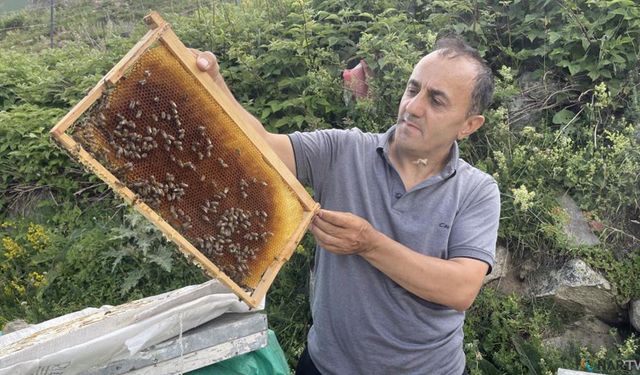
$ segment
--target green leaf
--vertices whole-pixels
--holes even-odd
[[[584,38],[581,38],[581,42],[582,46],[585,51],[590,47],[590,42],[586,37],[582,37]]]
[[[123,296],[125,295],[135,287],[136,287],[144,275],[144,271],[140,269],[136,269],[128,274],[126,278],[123,281],[120,288],[120,295]]]
[[[569,110],[565,109],[563,109],[555,114],[553,117],[552,122],[559,125],[562,124],[567,124],[570,120],[574,118],[575,114],[575,113]]]
[[[532,346],[524,341],[521,337],[517,335],[512,335],[512,342],[522,361],[529,370],[529,375],[536,375],[540,374],[540,358],[536,351]]]
[[[161,250],[156,254],[151,253],[147,255],[148,262],[154,263],[161,267],[165,272],[171,272],[173,262],[171,257],[172,253],[169,249],[163,248],[165,249]]]
[[[478,361],[478,366],[482,373],[488,375],[501,375],[504,373],[499,370],[490,362],[484,359],[480,359],[482,360]]]

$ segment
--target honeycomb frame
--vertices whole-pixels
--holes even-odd
[[[100,81],[91,91],[58,122],[50,132],[53,140],[90,171],[108,184],[111,189],[155,225],[167,238],[175,243],[183,254],[212,278],[216,278],[231,289],[237,296],[254,309],[259,305],[282,266],[290,257],[304,234],[319,206],[259,134],[249,125],[243,123],[241,115],[210,75],[197,69],[194,55],[188,50],[157,12],[152,12],[143,19],[150,29],[138,42]],[[216,264],[211,258],[211,251],[204,250],[202,238],[185,235],[187,229],[173,222],[171,216],[177,219],[180,212],[176,213],[174,206],[165,203],[161,204],[155,191],[161,194],[165,200],[189,199],[180,186],[190,186],[185,183],[171,182],[175,178],[167,172],[163,185],[152,175],[147,179],[133,183],[111,161],[121,158],[123,152],[133,160],[145,151],[152,152],[151,137],[142,145],[148,149],[141,150],[139,146],[131,148],[115,144],[112,133],[127,132],[128,121],[118,113],[118,132],[112,129],[103,131],[110,137],[111,157],[96,151],[100,146],[92,147],[89,136],[84,137],[79,123],[89,122],[92,127],[99,128],[97,122],[108,122],[102,112],[96,112],[97,108],[114,101],[111,92],[127,85],[144,85],[147,77],[152,78],[149,70],[140,71],[139,66],[152,51],[168,50],[173,63],[185,70],[190,78],[190,86],[209,99],[205,104],[209,112],[228,120],[217,123],[203,121],[202,126],[198,126],[203,142],[191,142],[193,151],[197,153],[201,162],[213,147],[208,135],[214,134],[216,125],[229,133],[238,134],[238,141],[224,138],[220,144],[230,143],[238,157],[231,169],[222,158],[217,158],[221,171],[239,168],[245,171],[251,166],[238,156],[245,153],[261,160],[256,164],[268,166],[254,173],[269,175],[264,179],[239,179],[239,193],[246,199],[251,185],[269,187],[267,192],[260,195],[263,200],[271,194],[282,201],[285,196],[290,205],[295,204],[298,211],[295,225],[289,222],[288,232],[281,235],[281,231],[269,232],[265,228],[261,234],[265,243],[270,241],[266,237],[278,237],[277,248],[256,261],[249,261],[236,255],[230,258],[227,252]],[[231,207],[225,211],[227,221],[236,220],[233,224],[251,226],[252,222],[246,217],[253,215],[253,225],[265,226],[261,223],[267,223],[267,210],[244,211]],[[147,109],[133,98],[127,106],[131,113],[127,116],[133,119],[141,117],[141,109]],[[174,120],[180,128],[176,103],[171,99],[169,108],[162,112],[162,120],[170,116],[173,109]],[[212,209],[211,204],[217,204],[212,200],[205,200],[206,205],[199,205],[204,212],[201,217],[209,222],[207,211]],[[163,146],[169,151],[169,145],[176,145],[176,138],[161,132],[166,142]],[[183,162],[170,155],[173,161],[179,163],[181,168],[190,167],[195,172],[193,163]],[[250,274],[240,277],[229,273],[242,267]],[[215,199],[226,198],[228,187],[219,189]],[[270,222],[287,220],[287,212],[269,219]],[[207,169],[199,181],[205,181],[211,172]],[[260,240],[245,235],[245,242]],[[153,187],[164,185],[164,193]],[[130,79],[138,68],[135,83]],[[159,115],[153,114],[154,121],[159,122]],[[251,249],[249,253],[255,259],[254,252],[258,249]],[[153,135],[160,140],[157,128]],[[108,123],[113,125],[114,119],[109,117]],[[162,101],[159,97],[153,97],[156,102]],[[198,185],[195,190],[206,189]],[[117,149],[117,159],[112,151]],[[140,139],[147,138],[135,133]],[[246,219],[243,225],[240,216]],[[268,185],[266,181],[278,183]],[[183,225],[191,225],[191,217],[188,223]],[[230,249],[222,249],[221,254]],[[133,129],[136,124],[131,120]],[[179,150],[183,150],[181,141]],[[125,163],[131,167],[134,163]],[[196,144],[203,149],[196,149]],[[107,141],[102,139],[103,146]],[[234,249],[233,254],[240,250]],[[163,97],[163,103],[168,101]],[[147,127],[150,136],[151,129]]]

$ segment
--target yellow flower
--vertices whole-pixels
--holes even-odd
[[[0,224],[0,228],[14,228],[15,226],[15,224],[13,222],[9,221],[5,221]]]
[[[295,251],[296,253],[301,254],[305,254],[305,248],[301,245],[300,244],[296,247]]]
[[[29,274],[30,280],[33,286],[37,288],[45,284],[46,280],[45,275],[35,272],[30,272]]]
[[[23,249],[16,241],[9,237],[5,237],[2,239],[2,243],[5,250],[4,254],[8,261],[16,258],[20,256],[24,251]]]
[[[20,295],[24,295],[25,293],[25,287],[19,284],[14,281],[11,281],[10,283],[12,288]]]
[[[38,251],[42,251],[49,243],[49,239],[45,232],[44,227],[33,223],[30,223],[26,237],[29,242],[34,249]]]

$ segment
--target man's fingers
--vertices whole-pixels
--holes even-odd
[[[206,71],[212,74],[216,74],[218,69],[218,64],[216,56],[212,52],[208,51],[202,52],[196,49],[190,49],[196,58],[196,64],[198,68],[202,71]]]
[[[215,55],[209,51],[201,53],[197,56],[197,62],[198,68],[204,71],[211,69],[217,70],[218,63]]]
[[[335,236],[339,234],[341,228],[325,220],[324,221],[324,217],[318,216],[313,220],[313,226],[320,228],[323,232],[330,234]]]
[[[339,239],[325,232],[321,228],[314,224],[311,228],[311,231],[319,245],[328,250],[334,250],[339,248],[340,243]]]
[[[350,215],[345,212],[334,211],[322,209],[318,212],[318,217],[325,221],[334,225],[338,227],[348,227],[350,223]]]

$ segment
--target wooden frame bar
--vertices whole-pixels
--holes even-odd
[[[90,171],[107,183],[114,191],[156,226],[172,241],[177,244],[180,251],[203,269],[211,277],[217,278],[250,306],[255,308],[259,305],[283,264],[290,258],[319,207],[266,142],[253,128],[243,122],[239,110],[221,93],[222,91],[210,75],[197,69],[195,57],[176,36],[169,25],[155,11],[144,18],[150,29],[147,33],[76,106],[58,122],[50,132],[54,140]],[[141,201],[133,191],[129,189],[66,132],[75,122],[99,100],[107,88],[116,84],[143,53],[157,42],[165,46],[188,72],[201,84],[263,156],[264,161],[278,173],[293,192],[303,208],[302,221],[288,241],[286,246],[264,272],[258,285],[251,293],[242,288],[222,271],[148,205]]]

